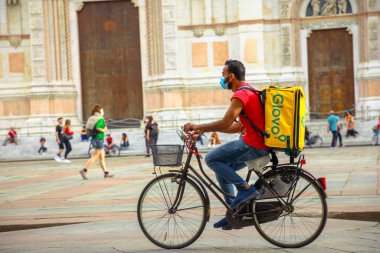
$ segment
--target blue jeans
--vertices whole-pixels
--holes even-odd
[[[246,144],[241,136],[238,140],[232,141],[224,144],[214,149],[207,154],[205,158],[205,161],[209,168],[213,170],[216,174],[216,177],[222,190],[227,193],[234,195],[234,191],[233,184],[238,189],[236,190],[244,189],[244,187],[247,182],[235,172],[245,167],[246,165],[244,162],[269,154],[269,151],[254,148]],[[227,204],[231,204],[231,199],[224,195]]]

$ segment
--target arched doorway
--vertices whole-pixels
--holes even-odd
[[[83,7],[78,13],[78,22],[79,40],[82,96],[83,119],[87,119],[94,104],[99,103],[103,104],[107,114],[107,118],[118,120],[128,118],[143,118],[143,112],[142,81],[141,72],[140,36],[139,29],[139,14],[138,10],[131,1],[105,1],[103,2],[86,2]]]
[[[318,118],[325,117],[328,112],[332,110],[339,112],[353,108],[355,103],[354,84],[353,57],[353,44],[352,35],[345,29],[329,29],[325,30],[313,30],[310,36],[307,40],[308,64],[309,84],[309,98],[311,118]]]

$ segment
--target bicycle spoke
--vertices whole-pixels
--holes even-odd
[[[293,184],[287,192],[288,203],[282,214],[277,215],[277,219],[260,224],[257,225],[258,230],[261,235],[270,242],[281,247],[298,247],[306,245],[316,238],[320,233],[325,225],[327,213],[325,212],[326,203],[321,194],[318,185],[314,181],[314,180],[300,173],[295,182],[289,182],[277,180],[281,174],[273,174],[273,188],[279,189],[279,192],[285,192],[280,189],[287,189],[285,184]],[[258,220],[256,217],[256,223]]]

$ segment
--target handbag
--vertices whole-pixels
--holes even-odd
[[[73,135],[69,135],[65,133],[63,135],[63,139],[65,140],[69,140],[73,139]]]

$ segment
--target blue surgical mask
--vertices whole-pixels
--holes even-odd
[[[221,77],[220,80],[220,84],[221,88],[225,89],[229,89],[228,88],[227,86],[228,86],[225,82],[225,77]]]
[[[226,89],[228,89],[228,85],[230,81],[226,83],[225,82],[225,78],[223,75],[220,79],[220,84],[221,88]]]

